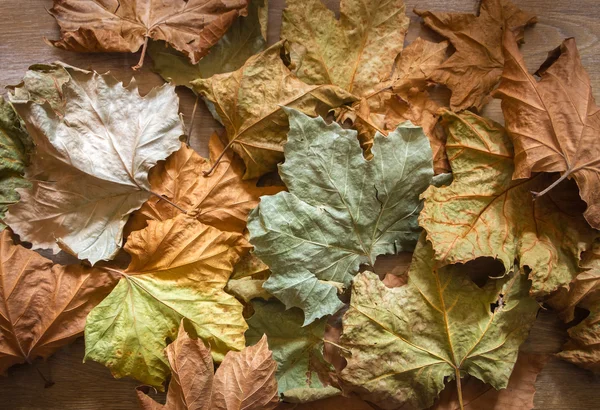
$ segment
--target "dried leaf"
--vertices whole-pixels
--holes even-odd
[[[199,78],[208,78],[212,75],[231,72],[238,69],[252,56],[264,50],[266,45],[266,37],[261,31],[262,25],[260,21],[261,13],[266,9],[265,0],[250,0],[247,17],[240,17],[235,20],[227,32],[215,45],[210,48],[210,53],[204,57],[196,64],[191,63],[186,55],[171,48],[164,42],[151,42],[148,46],[148,52],[153,61],[153,69],[167,81],[179,86],[186,86],[191,88],[190,82]]]
[[[375,410],[375,408],[355,396],[350,397],[336,396],[307,403],[282,403],[275,409],[280,410],[331,410],[335,409],[352,410]]]
[[[515,144],[515,165],[514,178],[525,178],[536,172],[562,172],[561,178],[543,189],[537,196],[543,195],[566,178],[573,178],[577,182],[581,198],[587,203],[586,218],[592,227],[600,229],[600,171],[598,167],[600,152],[598,141],[600,141],[600,111],[593,98],[589,76],[582,66],[574,39],[565,40],[561,46],[550,53],[548,59],[536,73],[542,78],[539,82],[527,72],[525,63],[511,34],[506,33],[504,47],[506,63],[502,81],[495,95],[502,99],[502,108],[506,121],[507,129]]]
[[[283,160],[283,147],[288,129],[288,119],[281,107],[287,106],[297,109],[309,115],[325,114],[329,109],[356,100],[352,96],[337,87],[328,85],[315,86],[307,85],[292,75],[280,58],[280,51],[284,43],[280,42],[261,53],[251,58],[238,70],[232,73],[215,75],[209,79],[199,79],[192,82],[195,90],[202,94],[212,102],[227,131],[228,144],[225,149],[232,148],[243,160],[246,166],[245,179],[252,179],[276,170],[276,165]],[[214,166],[219,163],[220,157],[213,161]]]
[[[399,124],[408,120],[417,125],[421,126],[428,137],[433,151],[434,167],[436,173],[448,172],[449,168],[445,155],[444,146],[445,137],[437,126],[439,105],[431,99],[427,89],[428,85],[426,79],[433,70],[442,63],[445,58],[448,42],[434,43],[418,38],[402,52],[401,58],[397,61],[392,79],[376,85],[374,92],[355,103],[350,107],[342,107],[336,110],[336,118],[338,122],[343,123],[349,120],[358,131],[358,136],[367,158],[370,158],[374,135],[379,132],[385,135],[396,129]]]
[[[366,2],[358,0],[341,0],[340,5],[340,20],[336,19],[335,15],[319,0],[288,0],[283,15],[281,37],[290,41],[290,52],[295,74],[302,80],[310,84],[333,84],[358,96],[365,96],[381,81],[389,79],[395,58],[402,50],[409,21],[405,14],[405,5],[403,0],[377,0]]]
[[[146,395],[144,388],[138,388],[137,397],[143,410],[231,410],[235,409],[254,410],[271,410],[277,406],[278,400],[275,372],[277,366],[268,348],[265,336],[254,346],[248,347],[239,352],[229,352],[213,377],[213,364],[210,351],[201,340],[191,339],[181,323],[176,341],[167,347],[166,351],[173,374],[169,387],[166,404],[164,406],[156,402]]]
[[[247,328],[242,315],[242,305],[223,290],[233,270],[233,266],[250,247],[240,234],[220,231],[191,218],[181,215],[176,218],[160,222],[149,220],[148,227],[129,236],[124,249],[133,257],[129,267],[123,271],[108,267],[104,268],[120,274],[121,280],[111,294],[90,313],[86,326],[86,351],[85,358],[100,362],[108,367],[115,377],[131,376],[149,385],[160,386],[168,375],[169,367],[163,354],[167,339],[175,340],[179,323],[183,317],[191,324],[199,337],[210,346],[214,360],[221,361],[228,350],[241,350],[244,346],[244,332]]]
[[[29,164],[29,155],[33,147],[31,139],[25,130],[11,105],[0,96],[0,231],[6,227],[2,222],[8,206],[18,202],[20,198],[16,190],[18,188],[26,188],[31,185],[23,176],[26,168]]]
[[[62,39],[48,42],[52,45],[62,49],[79,52],[123,52],[134,53],[143,46],[140,61],[135,68],[141,68],[148,39],[165,41],[175,49],[186,54],[192,63],[196,64],[225,33],[238,16],[247,14],[248,0],[217,1],[209,0],[176,0],[164,1],[152,0],[140,3],[136,0],[54,0],[54,5],[49,12],[58,22]]]
[[[61,64],[35,67],[29,77],[34,81],[25,82],[23,88],[15,91],[12,101],[15,108],[24,121],[36,147],[26,176],[33,181],[31,189],[19,189],[22,201],[10,207],[5,222],[26,241],[32,242],[35,248],[50,248],[55,253],[62,249],[92,263],[113,258],[121,247],[123,227],[130,213],[141,206],[150,196],[149,170],[160,160],[164,159],[180,146],[179,137],[184,132],[178,112],[178,98],[172,86],[167,85],[154,89],[144,97],[140,96],[134,80],[126,87],[109,75],[101,75]],[[42,90],[28,87],[40,85]]]
[[[386,409],[394,409],[402,405],[420,408],[431,406],[435,398],[444,389],[445,378],[458,380],[469,374],[498,389],[506,387],[516,359],[519,345],[524,341],[535,318],[539,305],[528,296],[529,286],[526,276],[517,272],[502,279],[491,280],[481,289],[471,281],[460,265],[436,268],[431,245],[423,234],[413,256],[407,285],[391,289],[387,288],[376,275],[370,272],[361,273],[354,280],[349,311],[344,316],[341,344],[349,350],[345,354],[348,364],[341,374],[342,378],[360,392],[362,398],[373,402]],[[500,298],[503,302],[494,307]]]
[[[436,259],[441,265],[463,263],[481,257],[491,257],[501,261],[506,272],[511,272],[516,259],[522,269],[531,269],[532,291],[533,295],[547,295],[561,286],[568,284],[577,273],[580,253],[590,246],[596,234],[587,224],[581,214],[582,202],[573,197],[574,187],[567,184],[544,197],[534,201],[529,191],[552,182],[552,177],[541,173],[528,180],[512,180],[514,167],[512,146],[503,128],[498,124],[468,112],[461,114],[446,112],[443,116],[448,137],[446,148],[455,180],[447,187],[431,187],[421,196],[426,200],[418,222],[427,232],[427,238],[432,242]]]
[[[83,334],[86,317],[90,310],[104,298],[116,284],[117,278],[109,272],[77,265],[61,266],[19,245],[14,245],[9,230],[4,230],[0,235],[0,373],[4,373],[12,365],[26,362],[30,363],[38,357],[47,358],[61,347],[71,342]]]
[[[312,400],[332,394],[340,394],[338,390],[324,384],[327,379],[327,373],[333,369],[323,358],[323,341],[326,321],[321,319],[303,327],[303,316],[301,311],[297,309],[286,310],[284,305],[276,301],[266,302],[259,300],[254,300],[252,304],[255,314],[247,320],[249,328],[246,334],[247,343],[252,344],[266,335],[275,360],[278,366],[276,375],[280,393],[286,401],[291,397],[297,399],[299,395],[311,395]]]
[[[250,252],[243,257],[235,266],[233,274],[231,279],[240,279],[248,277],[258,278],[256,277],[264,278],[268,277],[270,273],[268,266],[257,257],[254,252]]]
[[[305,324],[338,310],[343,305],[337,296],[338,289],[348,286],[362,263],[372,266],[379,255],[412,250],[420,231],[417,225],[417,216],[421,206],[419,196],[430,184],[433,176],[429,143],[421,128],[405,123],[387,137],[376,134],[372,160],[365,160],[354,130],[343,130],[336,122],[328,125],[320,118],[313,119],[295,110],[285,108],[289,115],[290,129],[285,147],[286,159],[278,170],[289,191],[262,198],[258,207],[249,216],[248,227],[256,255],[270,267],[272,273],[265,285],[265,289],[285,303],[287,307],[299,307],[305,312]]]
[[[274,194],[282,190],[282,187],[257,187],[257,179],[243,181],[244,167],[242,161],[230,152],[226,152],[214,171],[210,176],[204,176],[202,172],[211,168],[211,162],[201,157],[191,148],[182,143],[180,149],[169,157],[165,162],[161,162],[150,171],[149,178],[151,190],[173,202],[203,223],[224,231],[243,232],[245,228],[248,214],[258,203],[260,196]],[[143,229],[149,220],[162,221],[176,217],[181,211],[155,195],[145,203],[142,208],[134,213],[128,222],[127,232]],[[209,141],[210,156],[213,161],[225,148],[215,133]]]
[[[520,352],[511,375],[506,389],[497,390],[473,377],[467,376],[461,383],[464,410],[529,410],[534,408],[535,383],[538,376],[549,358],[547,355],[539,355]],[[448,384],[431,410],[456,410],[461,409],[455,384]]]
[[[558,311],[562,319],[567,323],[575,320],[575,308],[578,307],[589,311],[589,315],[584,319],[568,330],[569,338],[558,357],[600,374],[600,243],[596,242],[592,250],[588,251],[583,254],[581,266],[584,270],[567,286],[560,289],[547,302],[552,308]]]
[[[482,0],[479,15],[456,13],[445,13],[415,10],[415,13],[423,18],[426,25],[439,34],[447,38],[456,50],[452,56],[430,75],[430,79],[438,83],[446,85],[452,92],[450,106],[452,110],[459,111],[471,108],[481,110],[488,100],[491,92],[496,86],[501,76],[504,65],[504,59],[502,51],[502,31],[514,31],[521,42],[524,36],[524,28],[533,24],[537,21],[536,17],[521,10],[508,0]]]

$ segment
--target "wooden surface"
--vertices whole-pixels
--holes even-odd
[[[130,379],[114,380],[106,368],[93,362],[82,363],[84,347],[80,339],[72,345],[64,348],[44,363],[17,366],[9,370],[6,378],[0,377],[0,409],[23,409],[124,410],[137,408],[134,389],[138,383]],[[58,30],[54,20],[45,10],[51,7],[51,0],[0,0],[0,89],[3,94],[5,86],[18,83],[29,65],[60,60],[82,68],[91,68],[100,72],[110,71],[118,78],[126,82],[135,74],[130,68],[138,62],[138,55],[106,54],[77,54],[54,49],[43,42],[42,37],[57,39]],[[600,2],[596,0],[515,0],[516,5],[539,16],[539,23],[526,33],[526,43],[522,48],[530,71],[534,71],[545,58],[548,51],[558,46],[565,37],[576,37],[583,63],[590,74],[596,97],[600,96]],[[600,377],[557,359],[551,359],[537,380],[536,408],[545,410],[560,409],[600,409]],[[522,349],[540,353],[556,353],[566,339],[565,326],[550,312],[541,311],[532,333]],[[472,12],[478,7],[476,0],[407,0],[407,9],[412,21],[407,43],[420,35],[429,39],[439,39],[421,25],[416,16],[411,12],[412,8]],[[219,127],[204,107],[200,106],[196,114],[191,142],[193,147],[202,155],[207,155],[207,138],[213,130]],[[161,78],[150,71],[151,64],[148,60],[144,67],[134,75],[144,93],[162,82]],[[271,0],[269,38],[272,42],[278,38],[283,0]],[[195,98],[189,90],[180,90],[181,110],[188,125]],[[498,101],[493,101],[483,113],[500,122],[502,120]],[[389,257],[378,264],[382,272],[397,263]],[[45,383],[41,375],[55,383],[51,388],[44,388]],[[337,1],[331,0],[325,2],[335,10]]]

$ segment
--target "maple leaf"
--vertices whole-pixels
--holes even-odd
[[[248,15],[235,20],[225,35],[210,49],[210,53],[204,57],[196,64],[191,64],[186,55],[171,48],[164,42],[150,42],[148,46],[148,53],[153,61],[153,70],[160,74],[165,80],[179,86],[186,86],[191,88],[190,82],[199,78],[209,78],[213,75],[235,71],[241,67],[252,56],[264,50],[266,46],[266,37],[262,32],[261,20],[267,11],[266,0],[250,0],[248,8]]]
[[[502,99],[502,108],[506,121],[506,127],[515,145],[515,165],[514,178],[525,178],[536,172],[561,172],[563,176],[535,195],[544,195],[565,179],[574,178],[579,188],[580,196],[587,203],[586,218],[592,227],[600,229],[600,172],[598,168],[600,153],[598,148],[600,123],[600,111],[593,98],[589,76],[582,66],[574,39],[566,39],[560,47],[551,52],[536,74],[542,78],[538,81],[529,74],[513,37],[507,32],[504,42],[506,64],[502,80],[495,96]]]
[[[29,164],[29,155],[33,147],[32,141],[9,103],[0,96],[0,230],[4,229],[5,225],[1,221],[5,214],[8,205],[18,202],[20,198],[16,191],[16,188],[26,188],[30,186],[29,182],[23,177],[25,169]]]
[[[471,108],[481,110],[488,100],[491,92],[497,85],[504,67],[504,59],[502,51],[502,31],[514,31],[519,41],[523,41],[524,28],[537,22],[537,18],[521,10],[508,0],[482,0],[479,15],[459,13],[445,13],[417,10],[413,11],[423,18],[425,25],[449,40],[456,50],[453,55],[431,74],[430,79],[438,83],[446,85],[452,92],[450,106],[453,111],[459,111]]]
[[[497,390],[474,377],[468,376],[461,382],[461,387],[464,410],[484,410],[500,408],[525,410],[534,409],[535,382],[550,356],[520,352],[509,380],[506,389]],[[461,408],[455,384],[448,384],[431,410],[455,410]]]
[[[335,86],[327,85],[308,85],[292,75],[279,56],[284,42],[279,42],[261,53],[251,58],[239,69],[232,73],[214,75],[209,79],[199,79],[192,82],[194,89],[215,104],[215,108],[227,131],[228,144],[225,148],[222,155],[231,147],[242,158],[246,166],[245,179],[252,179],[276,170],[276,165],[283,160],[283,147],[288,129],[288,119],[281,106],[296,108],[309,115],[326,114],[329,109],[356,100],[351,95]],[[221,159],[221,155],[213,161],[213,167],[217,166]],[[210,168],[205,174],[210,174],[214,168]]]
[[[427,79],[431,72],[441,64],[445,58],[449,42],[434,43],[418,38],[404,50],[394,67],[394,73],[391,78],[376,85],[374,91],[364,97],[350,107],[342,107],[336,110],[336,120],[341,123],[348,121],[358,130],[358,136],[367,158],[370,158],[374,134],[379,132],[385,135],[394,130],[401,123],[408,120],[417,125],[422,126],[431,143],[434,161],[434,168],[437,173],[447,172],[449,168],[445,157],[444,144],[445,137],[437,126],[439,105],[430,98]]]
[[[63,346],[68,344],[83,334],[86,317],[90,310],[106,296],[116,284],[116,277],[110,273],[78,265],[61,266],[19,245],[14,245],[9,230],[5,229],[0,236],[0,373],[4,373],[12,365],[26,362],[30,363],[38,357],[47,358]]]
[[[164,40],[177,50],[186,54],[192,63],[197,63],[224,34],[238,16],[247,14],[248,0],[221,1],[203,0],[172,0],[168,1],[148,0],[140,3],[136,0],[54,0],[54,5],[49,11],[60,26],[61,40],[47,42],[55,47],[76,52],[126,52],[133,53],[142,47],[141,59],[134,69],[142,67],[148,39]]]
[[[159,404],[149,397],[143,387],[137,389],[138,400],[143,410],[231,410],[235,409],[254,410],[272,410],[278,405],[277,385],[275,374],[277,366],[268,347],[266,337],[261,338],[256,345],[244,348],[241,352],[228,352],[214,375],[211,353],[201,340],[193,340],[185,330],[182,322],[176,340],[165,349],[173,375],[169,386],[166,405]]]
[[[460,265],[436,268],[432,246],[422,235],[413,256],[407,285],[389,290],[373,272],[360,273],[353,282],[350,306],[343,319],[343,332],[340,344],[349,350],[342,352],[349,363],[341,374],[342,379],[356,388],[364,399],[371,401],[386,409],[392,409],[402,405],[423,408],[432,405],[435,398],[444,388],[445,378],[454,379],[459,383],[461,377],[469,374],[497,389],[505,388],[517,357],[518,347],[526,338],[538,310],[537,302],[528,296],[529,284],[526,276],[517,272],[498,280],[490,279],[481,290]]]
[[[123,227],[130,213],[141,206],[151,195],[147,172],[159,161],[180,147],[179,137],[184,132],[178,112],[178,99],[172,86],[166,85],[154,89],[144,97],[140,97],[134,80],[126,88],[110,75],[101,75],[58,63],[50,69],[45,65],[29,77],[36,80],[24,83],[25,89],[16,90],[11,101],[24,121],[36,147],[25,177],[33,181],[30,189],[19,189],[22,201],[10,207],[5,220],[23,240],[33,243],[35,248],[51,248],[55,253],[62,249],[82,259],[87,259],[92,263],[113,258],[121,247]],[[41,85],[45,90],[28,90],[30,85]]]
[[[279,168],[280,175],[290,192],[281,192],[276,195],[263,197],[259,205],[250,215],[248,222],[250,241],[254,246],[256,255],[270,267],[272,274],[264,285],[266,290],[284,302],[288,308],[294,306],[302,308],[305,313],[305,324],[337,310],[343,305],[337,296],[338,289],[348,286],[361,264],[373,265],[377,256],[412,249],[418,238],[417,216],[421,206],[419,196],[431,183],[433,174],[429,141],[420,128],[406,123],[386,137],[377,133],[372,151],[374,156],[370,161],[364,158],[354,130],[345,130],[335,123],[328,125],[320,118],[313,119],[295,110],[286,108],[290,123],[290,130],[285,148],[286,160]]]
[[[191,324],[201,339],[210,345],[213,358],[220,362],[227,351],[243,349],[244,345],[244,332],[247,328],[242,315],[242,305],[223,290],[236,262],[250,247],[240,234],[221,231],[184,215],[165,221],[149,221],[146,229],[131,233],[124,248],[133,258],[126,271],[105,266],[104,269],[118,274],[122,277],[113,292],[98,305],[88,316],[85,333],[86,350],[85,358],[105,364],[116,377],[131,376],[149,385],[160,386],[168,374],[169,367],[163,354],[167,338],[175,340],[179,323],[183,317]]]
[[[587,224],[580,212],[582,201],[573,200],[574,187],[567,184],[545,197],[534,200],[529,192],[552,182],[552,177],[542,173],[530,179],[513,181],[514,160],[512,145],[503,128],[498,124],[468,112],[456,114],[447,111],[442,115],[448,137],[446,148],[454,178],[452,184],[442,188],[430,187],[422,196],[425,201],[419,220],[434,248],[436,260],[442,265],[466,262],[481,257],[491,257],[501,261],[506,272],[511,272],[516,259],[522,269],[531,269],[532,293],[537,296],[547,295],[561,286],[569,283],[577,273],[580,253],[590,246],[596,234]]]
[[[210,176],[204,176],[202,172],[211,168],[211,161],[203,158],[187,145],[182,144],[180,149],[169,157],[165,162],[161,162],[151,170],[148,177],[152,191],[160,196],[153,196],[137,211],[130,218],[126,231],[142,230],[150,219],[162,221],[175,217],[182,211],[172,206],[173,202],[180,208],[184,209],[203,223],[225,231],[244,232],[248,214],[258,203],[260,195],[271,195],[281,191],[284,187],[257,187],[257,179],[241,180],[244,173],[243,161],[230,152],[226,152]],[[223,150],[223,145],[215,133],[209,140],[210,157],[213,161]],[[171,203],[165,201],[161,198],[168,198]]]
[[[249,344],[255,343],[265,335],[269,342],[269,347],[278,366],[276,376],[280,393],[286,401],[291,399],[295,402],[310,401],[341,393],[338,389],[326,385],[328,372],[332,370],[331,365],[326,362],[323,355],[323,343],[326,321],[322,319],[313,322],[307,326],[303,326],[303,315],[299,309],[286,309],[284,305],[276,301],[265,302],[259,299],[252,301],[254,313],[247,321],[249,328],[246,333],[246,339]]]
[[[403,48],[405,34],[408,28],[409,20],[405,14],[405,5],[403,0],[376,0],[367,2],[356,0],[341,0],[340,5],[340,20],[319,0],[288,0],[283,15],[281,37],[290,41],[290,53],[295,74],[302,80],[310,84],[331,84],[336,85],[358,96],[366,95],[377,83],[390,77],[394,60]]]
[[[589,315],[584,319],[568,330],[569,339],[558,356],[565,360],[598,373],[600,368],[600,243],[596,242],[591,250],[583,254],[581,266],[584,270],[566,287],[560,288],[547,302],[552,308],[558,311],[561,318],[567,323],[572,322],[575,318],[575,307],[581,308],[589,311]]]
[[[354,396],[349,397],[339,396],[336,396],[327,398],[307,403],[286,403],[282,402],[275,410],[329,410],[333,409],[356,410],[375,410],[374,407]]]

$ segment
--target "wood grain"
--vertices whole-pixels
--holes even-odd
[[[97,363],[82,363],[84,342],[80,339],[72,345],[64,348],[44,363],[18,366],[10,369],[6,378],[0,377],[0,409],[23,410],[43,409],[70,410],[128,410],[137,408],[134,390],[138,383],[130,379],[114,380],[108,370]],[[91,68],[100,72],[110,71],[120,80],[128,82],[134,74],[143,93],[162,83],[161,78],[150,70],[151,64],[149,59],[142,69],[135,73],[129,68],[137,63],[139,55],[111,54],[76,54],[52,48],[44,43],[43,37],[58,39],[58,30],[54,20],[45,10],[51,7],[51,0],[0,0],[0,88],[18,83],[29,65],[36,63],[47,63],[58,60],[83,68]],[[533,72],[545,58],[548,51],[558,46],[565,37],[576,37],[584,66],[588,69],[595,90],[600,90],[600,3],[596,0],[515,0],[516,5],[539,16],[539,24],[526,32],[526,42],[522,47],[529,69]],[[536,408],[545,410],[600,409],[600,380],[593,374],[553,358],[537,380]],[[522,350],[541,353],[556,353],[566,339],[565,326],[550,312],[541,311],[534,328]],[[423,27],[412,12],[413,8],[447,11],[473,12],[477,7],[476,0],[406,0],[407,8],[411,21],[407,43],[419,36],[437,40],[437,36]],[[201,103],[194,120],[191,144],[201,154],[207,156],[207,140],[211,133],[220,128]],[[284,0],[272,0],[269,15],[269,39],[272,43],[278,39]],[[188,125],[196,97],[188,90],[183,89],[178,91],[185,120]],[[377,267],[383,273],[396,265],[406,263],[406,258],[382,258]],[[503,121],[498,101],[493,101],[483,113],[498,121]],[[337,0],[325,0],[326,4],[334,10],[339,9]],[[55,383],[51,388],[44,388],[45,383],[41,375]],[[440,90],[441,98],[447,98],[448,93]]]

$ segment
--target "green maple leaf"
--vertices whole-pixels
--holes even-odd
[[[519,345],[525,340],[534,321],[538,307],[537,302],[528,296],[529,284],[526,276],[516,272],[501,279],[490,279],[481,290],[459,264],[436,269],[431,245],[423,235],[414,253],[407,285],[389,290],[374,273],[363,272],[354,279],[350,307],[343,319],[342,345],[348,349],[346,356],[349,365],[342,371],[342,378],[362,392],[362,397],[390,410],[403,405],[425,408],[430,406],[444,387],[444,378],[457,379],[469,374],[498,389],[505,388],[517,358]]]
[[[286,310],[284,305],[276,301],[265,302],[259,299],[251,301],[255,314],[247,320],[249,328],[245,335],[248,346],[257,343],[263,336],[267,335],[268,344],[278,365],[276,375],[279,391],[287,400],[300,401],[312,401],[317,399],[339,394],[339,390],[331,386],[325,386],[322,381],[333,367],[325,361],[323,354],[324,338],[326,320],[322,319],[314,321],[310,325],[303,327],[303,316],[301,311],[295,308]]]
[[[305,311],[305,324],[338,310],[342,305],[336,292],[349,284],[361,264],[373,265],[378,255],[412,250],[418,238],[417,216],[421,206],[419,196],[432,182],[432,154],[428,140],[421,128],[406,122],[387,137],[376,134],[372,161],[364,158],[355,131],[342,129],[338,124],[327,125],[322,118],[313,119],[295,110],[286,108],[289,118],[290,130],[285,148],[285,162],[280,167],[280,175],[290,191],[262,198],[260,205],[250,214],[248,226],[256,255],[268,265],[273,273],[263,287],[290,307],[299,307]]]

